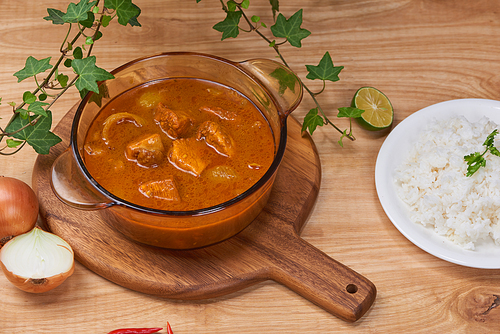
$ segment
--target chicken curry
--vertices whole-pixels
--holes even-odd
[[[216,83],[197,79],[177,78],[163,80],[137,87],[119,96],[107,104],[95,118],[86,136],[83,155],[85,164],[89,172],[96,181],[112,194],[129,202],[149,208],[173,211],[181,211],[202,209],[228,201],[247,190],[263,176],[273,162],[275,147],[274,138],[266,119],[248,99],[234,90]]]

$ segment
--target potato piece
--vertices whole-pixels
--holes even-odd
[[[109,137],[109,133],[111,126],[125,122],[130,122],[134,123],[136,127],[141,127],[146,123],[140,116],[125,112],[121,113],[117,113],[113,114],[106,118],[103,124],[102,138],[107,144]]]
[[[136,160],[138,164],[146,167],[150,167],[155,166],[160,164],[164,157],[164,152],[165,150],[159,134],[153,134],[151,135],[147,135],[127,145],[125,153],[128,160]]]
[[[219,124],[211,121],[206,121],[199,127],[197,135],[198,140],[204,138],[207,144],[216,150],[220,154],[229,157],[233,156],[235,151],[233,139],[229,136]]]
[[[138,101],[140,106],[147,108],[151,108],[154,107],[160,103],[162,99],[162,97],[159,91],[150,91],[148,90],[141,95]]]
[[[173,111],[161,103],[156,108],[154,120],[159,125],[163,132],[167,134],[170,138],[174,140],[178,138],[184,134],[191,127],[194,122],[194,120],[185,112],[177,110],[178,111]]]
[[[199,177],[208,164],[208,162],[204,160],[200,151],[199,144],[194,138],[189,138],[187,139],[180,139],[173,141],[172,145],[169,151],[168,156],[169,161],[180,170],[190,173]]]
[[[236,112],[227,110],[219,107],[212,107],[204,106],[200,108],[201,111],[209,113],[214,115],[218,117],[223,120],[227,120],[232,121],[236,120],[238,116]]]
[[[181,200],[173,175],[163,180],[155,181],[151,181],[144,183],[139,186],[139,191],[145,196],[149,198],[153,198],[157,199],[166,200],[174,202],[178,202]]]

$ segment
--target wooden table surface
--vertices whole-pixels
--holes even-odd
[[[499,332],[500,325],[500,270],[475,269],[446,262],[423,251],[406,239],[387,218],[378,200],[374,182],[374,169],[378,150],[388,134],[368,132],[355,125],[356,142],[345,141],[344,149],[337,145],[338,135],[332,128],[319,128],[313,136],[321,160],[322,182],[316,206],[302,234],[304,239],[330,256],[371,280],[377,288],[377,298],[369,311],[355,323],[344,322],[274,281],[266,281],[227,296],[198,301],[169,300],[132,291],[110,282],[77,263],[75,273],[61,286],[47,293],[36,295],[19,291],[0,274],[0,333],[104,333],[120,327],[165,327],[168,320],[176,334],[187,333],[407,333],[488,333]],[[305,80],[305,64],[317,65],[323,54],[329,50],[335,65],[345,65],[339,82],[328,84],[325,92],[319,98],[329,117],[335,121],[337,108],[349,105],[354,92],[361,86],[375,86],[390,98],[395,110],[395,125],[421,108],[443,101],[462,98],[498,99],[500,92],[500,6],[497,1],[433,0],[281,1],[280,10],[287,17],[303,7],[304,27],[312,32],[301,48],[283,47],[282,51],[290,66]],[[104,30],[104,37],[94,48],[98,66],[110,70],[137,57],[168,51],[192,51],[208,53],[238,61],[256,57],[275,58],[273,51],[255,35],[243,35],[236,39],[220,41],[220,33],[210,28],[225,17],[219,1],[133,0],[143,10],[139,20],[143,27],[123,27],[113,24]],[[66,29],[43,20],[47,8],[66,10],[67,0],[27,0],[23,1],[0,1],[0,67],[1,125],[5,124],[10,112],[6,102],[20,100],[23,92],[33,87],[29,80],[18,85],[12,74],[22,68],[29,54],[39,59],[51,56],[56,58]],[[31,185],[33,166],[37,155],[30,147],[13,156],[0,157],[0,175],[16,177]],[[78,101],[78,93],[73,89],[53,106],[54,124]],[[252,0],[248,13],[261,16],[265,22],[272,22],[268,0]],[[313,104],[307,96],[293,114],[300,122]],[[320,82],[312,82],[309,87],[320,89]],[[338,125],[344,128],[348,123],[339,120]]]

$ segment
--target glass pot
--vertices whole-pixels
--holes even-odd
[[[69,148],[60,155],[53,164],[51,174],[51,186],[57,197],[69,206],[82,210],[102,210],[102,217],[128,238],[149,245],[173,249],[191,249],[205,246],[222,241],[238,233],[254,220],[267,203],[276,174],[285,151],[287,135],[286,118],[298,105],[302,98],[302,85],[296,75],[281,64],[271,60],[255,59],[237,63],[214,56],[196,53],[164,53],[131,61],[111,72],[116,78],[99,83],[100,94],[89,93],[79,105],[73,121]],[[103,106],[115,97],[132,88],[154,80],[176,77],[181,78],[196,78],[209,80],[234,88],[252,101],[267,119],[272,130],[275,143],[274,159],[272,165],[262,178],[249,189],[235,198],[221,204],[199,210],[185,211],[169,211],[152,209],[127,202],[104,189],[90,174],[86,168],[82,156],[85,137],[92,121]]]

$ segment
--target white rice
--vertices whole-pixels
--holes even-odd
[[[485,147],[482,145],[487,137],[498,125],[485,117],[475,123],[469,122],[465,117],[458,116],[440,121],[434,120],[421,135],[404,163],[397,168],[395,175],[398,195],[408,206],[411,213],[410,218],[414,223],[420,223],[426,226],[432,226],[435,232],[447,238],[465,249],[474,250],[476,245],[481,242],[493,242],[500,247],[500,158],[489,153],[485,155],[486,167],[481,167],[472,177],[466,177],[467,165],[463,156],[476,152],[484,152]],[[500,135],[496,135],[495,147],[500,148]]]

